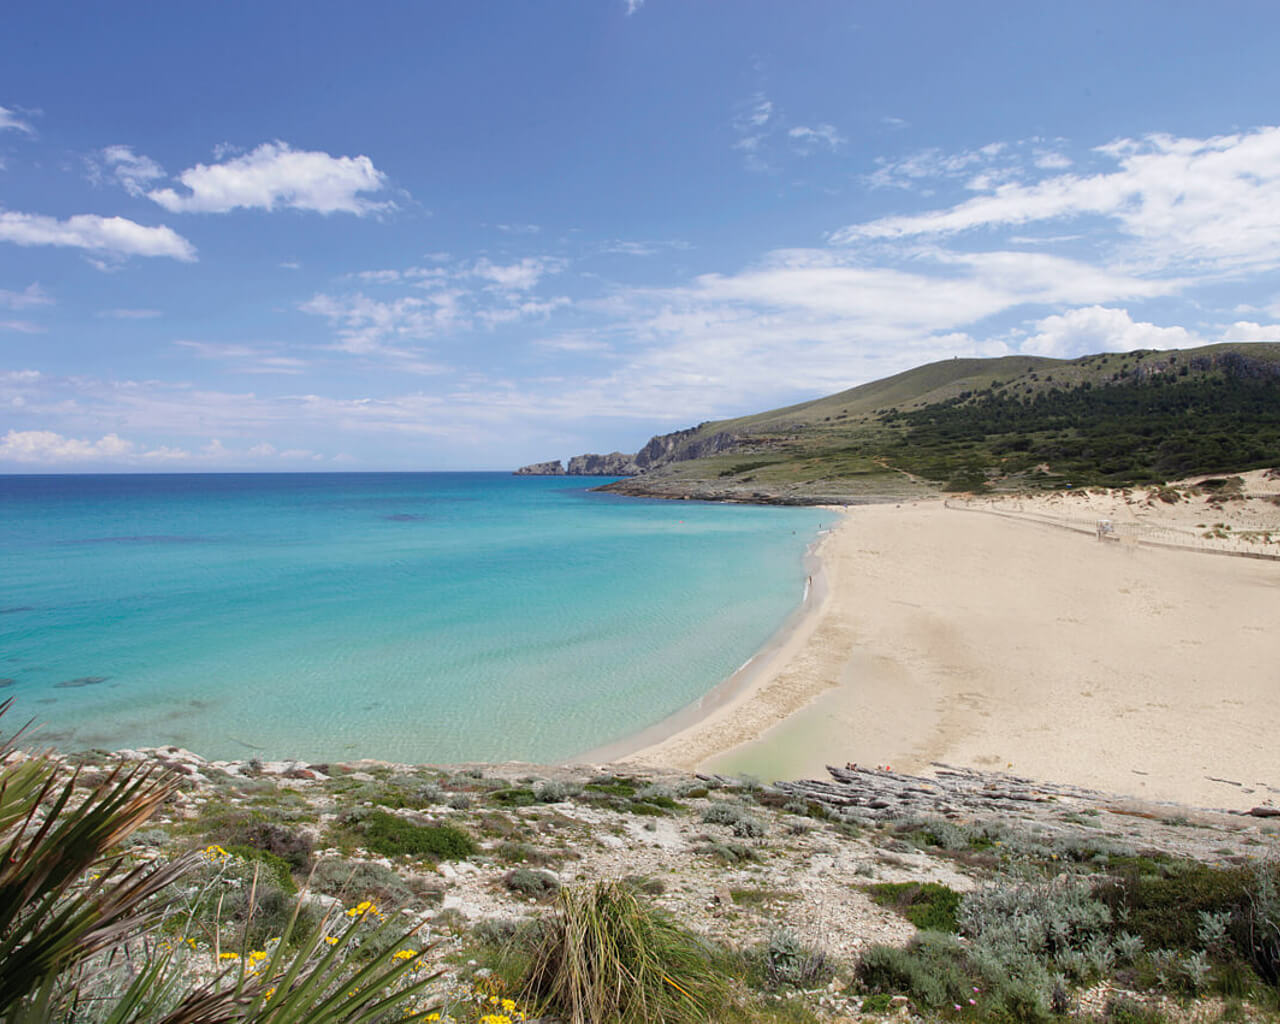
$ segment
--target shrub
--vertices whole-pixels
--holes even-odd
[[[957,914],[961,901],[961,894],[944,885],[936,883],[882,883],[868,887],[875,902],[894,908],[919,929],[943,932],[954,932],[958,930]]]
[[[748,815],[744,815],[730,825],[734,836],[740,838],[760,838],[765,835],[766,829],[763,823],[757,818]]]
[[[856,973],[863,986],[872,993],[906,994],[923,1007],[935,1009],[966,1001],[972,988],[969,978],[963,969],[963,951],[954,937],[946,934],[924,932],[914,937],[905,949],[877,944],[865,950]]]
[[[545,780],[534,784],[533,791],[536,800],[543,803],[561,803],[581,793],[581,787],[574,786],[555,780]]]
[[[505,875],[503,881],[507,889],[524,897],[542,900],[555,895],[561,888],[559,880],[551,873],[525,868],[515,868]]]
[[[759,954],[767,986],[773,989],[788,987],[808,989],[826,985],[835,976],[835,965],[829,955],[819,948],[803,943],[793,934],[785,930],[772,935]]]
[[[284,893],[293,894],[297,892],[290,865],[286,860],[272,853],[251,846],[233,844],[224,848],[230,855],[261,864],[265,872]]]
[[[311,875],[309,886],[316,892],[341,898],[347,902],[353,903],[366,899],[384,903],[398,903],[408,900],[412,894],[408,885],[397,873],[381,865],[368,862],[331,859],[319,861]]]
[[[362,824],[364,844],[370,851],[389,856],[405,855],[443,860],[467,858],[477,851],[475,843],[467,833],[455,827],[447,825],[427,826],[419,825],[383,811],[374,811]]]
[[[539,937],[523,986],[524,995],[546,1013],[553,1013],[573,1024],[594,1024],[610,1021],[627,1022],[707,1020],[720,1011],[727,991],[723,977],[713,968],[706,945],[655,909],[640,902],[631,891],[614,883],[562,891],[557,909]]]

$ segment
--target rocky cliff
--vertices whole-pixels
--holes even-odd
[[[649,470],[674,462],[703,458],[739,447],[743,439],[735,435],[723,432],[694,440],[701,427],[694,427],[661,435],[655,435],[635,456],[617,451],[607,454],[588,453],[571,457],[565,470],[559,461],[530,464],[515,471],[516,475],[638,476]]]
[[[605,455],[595,454],[585,454],[572,457],[569,461],[567,471],[568,475],[629,476],[637,475],[640,471],[634,456],[618,452],[614,452]]]
[[[546,462],[536,463],[524,466],[514,471],[513,475],[564,475],[565,471],[560,459]]]

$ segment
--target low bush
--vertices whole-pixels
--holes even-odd
[[[872,946],[864,952],[857,970],[858,979],[868,992],[874,993],[909,995],[920,1007],[932,1009],[967,1003],[973,987],[969,976],[964,969],[964,953],[954,936],[940,933],[921,932],[904,948],[881,945]]]
[[[826,985],[835,976],[835,963],[826,952],[815,946],[803,942],[790,932],[782,931],[774,934],[760,950],[759,957],[766,986],[771,989],[791,988],[812,989]]]
[[[450,825],[419,825],[383,811],[375,811],[360,824],[364,845],[371,851],[387,856],[405,855],[440,860],[463,859],[477,852],[476,844],[466,832]]]
[[[366,861],[320,860],[311,874],[309,887],[315,892],[338,897],[353,905],[362,900],[371,900],[384,905],[403,903],[411,897],[412,891],[406,882],[395,872],[379,864]]]
[[[938,883],[883,883],[870,886],[868,890],[877,903],[895,909],[920,930],[954,932],[958,931],[957,914],[962,898],[960,893]]]
[[[527,868],[514,868],[504,876],[503,883],[509,891],[531,899],[545,900],[555,895],[561,888],[559,880],[550,873]]]

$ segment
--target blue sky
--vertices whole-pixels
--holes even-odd
[[[795,3],[599,0],[337,4],[291,3],[10,5],[0,32],[0,472],[426,469],[498,469],[584,451],[635,450],[654,433],[819,396],[940,358],[1022,352],[1050,355],[1280,339],[1280,9],[1272,3]]]

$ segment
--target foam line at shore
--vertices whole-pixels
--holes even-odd
[[[639,755],[696,726],[749,693],[760,680],[771,676],[806,640],[819,620],[830,593],[827,568],[821,552],[833,531],[822,529],[803,557],[806,576],[805,589],[800,603],[762,648],[745,661],[736,671],[706,694],[658,722],[620,740],[591,749],[575,760],[590,762],[617,761]]]

